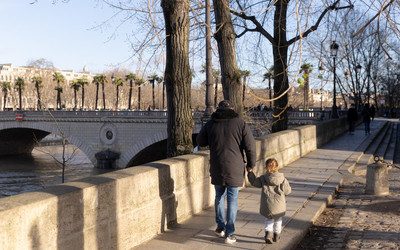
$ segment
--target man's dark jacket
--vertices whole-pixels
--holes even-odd
[[[361,114],[362,114],[363,120],[363,122],[369,122],[371,119],[370,120],[371,116],[368,109],[364,107]]]
[[[210,169],[211,183],[214,185],[218,185],[236,187],[242,186],[245,172],[245,168],[243,151],[246,153],[247,165],[252,168],[256,165],[256,151],[255,140],[250,129],[243,120],[239,118],[237,113],[234,110],[222,108],[223,109],[217,109],[212,115],[212,119],[207,122],[201,130],[197,137],[197,144],[202,147],[210,145]]]
[[[356,121],[358,119],[358,115],[356,109],[354,107],[350,107],[348,111],[347,119],[348,121],[352,120]]]

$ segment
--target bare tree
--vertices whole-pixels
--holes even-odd
[[[194,120],[191,111],[191,76],[192,74],[189,63],[189,29],[190,25],[189,14],[189,6],[186,1],[168,0],[162,0],[161,5],[163,10],[165,22],[166,42],[166,58],[165,79],[167,96],[168,116],[167,128],[168,132],[167,147],[167,157],[171,157],[186,154],[193,152],[192,133],[194,125]]]

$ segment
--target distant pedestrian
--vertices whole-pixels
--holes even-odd
[[[286,212],[286,201],[285,196],[291,193],[291,188],[289,183],[282,173],[278,172],[279,167],[277,161],[270,157],[265,164],[265,174],[257,178],[255,176],[251,168],[247,168],[249,181],[254,187],[262,188],[260,204],[260,214],[265,217],[265,235],[264,239],[267,244],[271,244],[274,242],[279,242],[282,224],[282,218]]]
[[[369,110],[371,117],[372,122],[374,119],[375,113],[375,109],[374,105],[371,105],[370,109]]]
[[[396,117],[396,113],[397,111],[395,107],[394,106],[391,110],[392,116],[392,118],[395,118]]]
[[[385,107],[384,117],[389,117],[389,114],[390,110],[388,106]]]
[[[256,165],[256,146],[254,137],[249,126],[243,120],[239,118],[239,114],[235,112],[229,101],[225,100],[220,102],[217,110],[212,114],[211,118],[202,128],[197,137],[197,142],[200,147],[210,146],[210,170],[211,182],[215,188],[215,208],[217,228],[215,232],[218,237],[225,237],[225,243],[231,244],[237,241],[234,235],[235,229],[234,223],[236,219],[238,206],[237,202],[239,190],[243,185],[245,171],[244,152],[246,153],[247,164],[246,169],[252,169]],[[227,212],[225,221],[225,197],[227,200]]]
[[[349,124],[349,131],[350,135],[354,135],[355,125],[356,122],[358,118],[358,115],[355,107],[352,103],[348,111],[347,120]]]
[[[363,109],[361,114],[362,114],[364,124],[365,128],[365,135],[370,134],[370,120],[371,116],[369,112],[369,105],[367,104],[366,103]]]

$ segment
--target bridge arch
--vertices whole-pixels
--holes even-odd
[[[161,132],[160,132],[138,142],[127,150],[123,155],[121,155],[119,162],[119,166],[122,168],[126,168],[131,159],[138,153],[147,147],[153,144],[161,141],[167,139],[168,134],[166,130]]]
[[[62,136],[59,130],[55,124],[49,123],[43,123],[24,121],[26,122],[13,121],[15,122],[0,123],[0,131],[20,129],[28,129],[33,131],[31,132],[38,131],[42,131],[39,136],[35,135],[39,141],[47,135],[50,134],[54,134],[60,136]],[[96,167],[97,161],[95,157],[95,154],[91,148],[87,146],[84,142],[75,136],[70,134],[64,133],[69,142],[74,145],[82,151]],[[31,143],[27,143],[25,146],[29,147],[26,151],[28,150],[30,151],[25,153],[29,153],[34,149],[29,146],[35,144],[35,138],[33,137],[30,139]]]

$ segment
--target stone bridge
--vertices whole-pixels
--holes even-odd
[[[167,139],[167,111],[114,111],[52,111],[51,114],[46,111],[23,111],[19,112],[8,111],[0,113],[0,155],[30,154],[37,142],[49,134],[55,134],[61,136],[63,132],[68,141],[78,147],[90,160],[96,166],[98,166],[98,160],[95,155],[99,152],[110,151],[120,154],[115,164],[117,168],[123,168],[127,167],[131,159],[139,152],[145,148],[157,142]],[[200,119],[196,119],[196,125],[193,133],[197,133],[201,127],[201,123]],[[17,117],[18,114],[22,114],[22,119]]]
[[[66,139],[80,149],[90,160],[96,166],[101,167],[107,165],[108,159],[114,159],[112,167],[123,168],[130,166],[132,161],[137,154],[149,146],[167,139],[167,111],[54,111],[50,113],[46,111],[5,111],[0,113],[0,155],[30,154],[37,142],[50,134],[55,134],[61,136],[63,132]],[[312,124],[318,121],[319,114],[312,112],[304,113],[293,112],[289,115],[293,124]],[[266,121],[270,114],[266,112],[254,112],[248,115],[253,121],[262,120]],[[198,133],[201,127],[201,113],[194,113],[195,123],[194,134]]]

